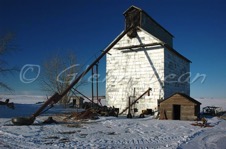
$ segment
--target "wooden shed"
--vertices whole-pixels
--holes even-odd
[[[72,96],[71,99],[73,102],[73,107],[79,108],[83,108],[83,106],[84,98],[80,96]]]
[[[175,93],[175,94],[164,100],[160,102],[160,119],[180,120],[194,120],[198,118],[199,116],[200,111],[200,107],[201,103],[187,95],[182,93]]]

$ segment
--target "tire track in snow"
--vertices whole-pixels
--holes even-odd
[[[28,145],[29,146],[31,146],[29,145],[34,146],[34,144],[29,144],[31,143],[25,141],[27,140],[23,137],[19,135],[20,136],[18,136],[14,134],[1,131],[0,132],[0,141],[4,143],[1,143],[4,145],[2,146],[7,146],[9,148],[16,148],[14,149],[21,148],[27,148],[29,147],[25,147]],[[24,147],[23,143],[24,143],[26,142],[26,144]]]
[[[225,139],[226,141],[226,130],[216,130],[213,128],[206,128],[208,129],[201,130],[196,133],[193,135],[189,137],[182,143],[177,147],[182,149],[190,148],[194,148],[199,149],[206,148],[221,149],[225,148],[226,144]]]

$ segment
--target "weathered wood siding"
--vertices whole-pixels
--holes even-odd
[[[180,94],[176,94],[174,95],[168,99],[160,103],[160,115],[165,113],[162,113],[165,111],[167,120],[168,119],[173,119],[173,105],[179,105],[181,106],[180,117],[181,120],[192,120],[196,119],[199,114],[200,110],[200,104],[195,103],[188,99],[183,96],[179,95]]]

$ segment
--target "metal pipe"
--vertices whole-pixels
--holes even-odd
[[[56,93],[48,99],[36,112],[32,115],[33,118],[37,117],[39,114],[40,116],[40,114],[48,105],[53,104],[58,102],[60,98],[61,100],[62,96],[57,93]]]
[[[132,28],[130,28],[128,29],[118,36],[110,45],[106,48],[105,49],[101,55],[85,70],[82,74],[77,77],[78,78],[74,80],[61,94],[62,97],[67,94],[74,85],[78,83],[83,76],[86,75],[95,64],[101,60],[99,59],[102,59],[113,47],[120,39],[121,41],[121,38],[129,32]]]
[[[89,99],[91,98],[89,98],[79,91],[77,89],[73,88],[72,89],[81,95],[85,98],[89,100],[91,102],[93,101]]]
[[[147,94],[151,94],[149,92],[153,89],[150,88],[146,91],[135,100],[127,107],[120,113],[118,114],[120,115],[126,111],[126,110],[130,108],[130,106],[134,105],[134,104],[146,94],[149,93]]]
[[[91,84],[92,98],[92,106],[93,108],[94,98],[94,78],[93,80],[94,74],[94,70],[92,66],[92,73]]]
[[[98,95],[99,97],[98,92],[98,76],[99,78],[98,71],[98,62],[96,65],[96,94],[97,102],[99,102],[98,97],[99,99]]]
[[[72,89],[80,80],[82,78],[89,72],[96,63],[100,61],[100,59],[102,59],[113,47],[120,39],[121,41],[121,38],[129,32],[132,28],[130,28],[126,30],[119,35],[109,46],[105,48],[105,49],[99,57],[94,60],[88,68],[73,81],[61,94],[56,93],[47,100],[32,116],[32,119],[38,116],[49,104],[56,103]]]

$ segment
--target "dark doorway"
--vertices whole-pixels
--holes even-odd
[[[181,110],[181,105],[173,105],[173,119],[176,120],[180,120]]]

